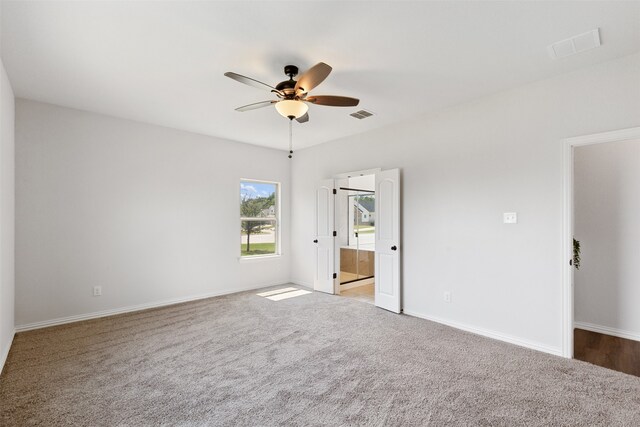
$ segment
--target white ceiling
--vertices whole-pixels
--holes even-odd
[[[530,82],[640,51],[640,2],[331,2],[327,1],[265,2],[154,2],[116,1],[110,2],[2,1],[2,53],[16,96],[274,148],[287,149],[288,123],[272,107],[240,113],[233,109],[244,104],[270,99],[271,93],[240,84],[222,75],[230,70],[274,85],[285,78],[281,68],[288,63],[297,65],[303,70],[322,60],[334,67],[332,75],[311,93],[360,97],[360,107],[350,108],[310,107],[310,122],[294,125],[294,147],[301,148],[364,131]],[[601,27],[602,47],[565,59],[551,60],[546,49],[549,44],[595,28]],[[347,115],[363,107],[377,115],[361,121]]]

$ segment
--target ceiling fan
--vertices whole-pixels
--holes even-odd
[[[242,112],[274,105],[279,114],[291,121],[295,118],[298,122],[303,123],[309,121],[308,104],[339,107],[349,107],[358,105],[359,99],[341,96],[323,95],[312,96],[308,93],[325,80],[332,70],[330,66],[321,61],[302,74],[298,80],[293,80],[298,73],[298,67],[293,65],[285,65],[284,70],[285,75],[289,76],[289,80],[282,81],[274,87],[270,85],[248,77],[232,72],[225,73],[226,76],[237,81],[251,86],[270,91],[276,95],[278,99],[258,102],[236,108],[236,111]]]

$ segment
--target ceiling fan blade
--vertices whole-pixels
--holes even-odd
[[[271,101],[264,101],[250,104],[239,107],[234,110],[242,112],[256,109],[265,107],[273,104],[277,102],[278,101],[273,101],[269,100]]]
[[[272,91],[272,90],[276,90],[275,87],[251,78],[236,73],[230,72],[226,72],[224,75],[241,83],[261,89]]]
[[[297,121],[300,123],[304,123],[309,121],[309,117],[308,113],[305,113],[304,115],[298,118],[296,118],[296,122]]]
[[[296,84],[295,89],[297,93],[299,89],[305,93],[310,91],[324,81],[330,73],[332,71],[332,67],[322,62],[320,62],[309,69],[300,77]]]
[[[359,99],[348,97],[338,96],[324,95],[319,95],[317,96],[310,96],[305,99],[305,101],[318,105],[330,106],[345,107],[357,106],[359,103]]]

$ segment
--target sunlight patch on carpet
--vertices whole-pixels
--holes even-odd
[[[269,299],[273,301],[279,301],[285,299],[287,299],[304,295],[312,293],[310,291],[302,290],[295,290],[297,291],[293,291],[279,294],[267,297],[267,299]]]
[[[267,297],[278,294],[286,292],[293,291],[297,290],[297,288],[291,287],[286,287],[288,288],[284,288],[268,291],[255,294],[262,297]]]

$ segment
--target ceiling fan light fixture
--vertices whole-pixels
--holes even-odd
[[[304,102],[296,100],[281,100],[276,103],[275,107],[279,114],[286,118],[294,119],[300,118],[306,114],[308,110],[308,105]]]

